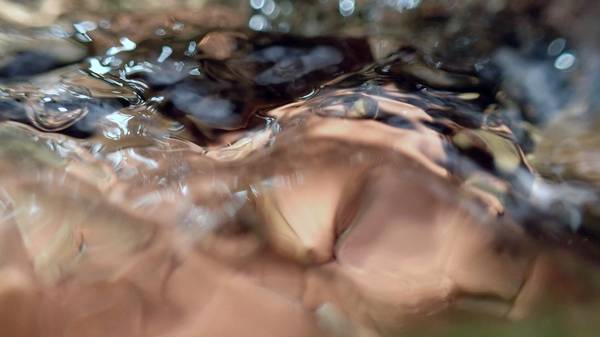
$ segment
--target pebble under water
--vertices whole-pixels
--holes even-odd
[[[563,112],[585,99],[592,111],[597,106],[573,80],[576,54],[582,67],[599,68],[585,62],[586,48],[570,53],[558,30],[544,30],[544,56],[515,47],[507,32],[497,33],[494,49],[474,38],[463,51],[456,39],[445,40],[434,49],[417,33],[411,37],[364,34],[281,32],[270,21],[257,28],[256,13],[249,25],[225,8],[93,16],[47,27],[2,26],[0,33],[0,330],[7,336],[80,337],[297,336],[595,336],[599,326],[594,321],[598,309],[600,242],[600,167],[596,162],[595,117]]]

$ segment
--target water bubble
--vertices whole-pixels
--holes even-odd
[[[355,1],[353,0],[340,0],[339,3],[339,11],[342,16],[349,16],[353,14],[355,10]]]
[[[253,9],[260,10],[265,4],[266,0],[250,0],[250,5]]]
[[[27,107],[27,114],[32,124],[40,129],[44,131],[59,131],[67,128],[86,116],[88,112],[87,106],[80,100],[69,100],[59,96],[46,96],[40,99],[34,99],[29,101]]]
[[[547,51],[548,55],[552,56],[556,56],[560,54],[564,49],[566,46],[566,39],[562,38],[560,38],[553,40],[548,46]]]
[[[558,69],[561,70],[566,70],[570,68],[575,64],[576,58],[572,53],[567,52],[562,54],[555,60],[554,66]]]
[[[277,6],[273,0],[266,0],[264,5],[261,9],[262,13],[268,16],[269,16],[273,15],[277,7]]]
[[[257,31],[261,31],[268,30],[269,26],[269,23],[266,17],[262,15],[258,14],[252,16],[249,22],[249,27],[254,30]]]

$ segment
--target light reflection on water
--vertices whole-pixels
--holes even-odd
[[[128,122],[134,117],[127,115],[116,112],[105,117],[106,120],[113,123],[116,126],[106,130],[103,132],[106,137],[114,140],[118,140],[125,136],[130,135],[130,129],[128,126]]]

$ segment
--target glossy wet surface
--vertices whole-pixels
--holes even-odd
[[[426,40],[417,45],[405,37],[367,34],[288,34],[274,31],[279,20],[257,29],[255,12],[248,25],[240,16],[221,7],[196,10],[92,16],[49,28],[2,27],[0,67],[0,326],[12,336],[433,336],[470,336],[483,330],[491,336],[592,336],[596,329],[587,319],[596,313],[598,238],[598,171],[591,115],[563,112],[576,95],[565,84],[575,67],[557,33],[549,29],[541,40],[553,56],[536,58],[496,36],[497,49],[478,43],[467,58],[458,57],[465,51],[432,49]],[[581,67],[592,66],[581,56]],[[565,129],[565,119],[576,125]],[[595,103],[586,99],[591,112]]]

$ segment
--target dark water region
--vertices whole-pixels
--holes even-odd
[[[226,4],[150,9],[121,1],[89,3],[89,11],[51,10],[36,2],[5,7],[0,24],[0,328],[16,336],[596,336],[600,247],[600,167],[596,159],[600,72],[597,17],[600,7],[593,1],[407,1],[319,1],[253,0]]]

